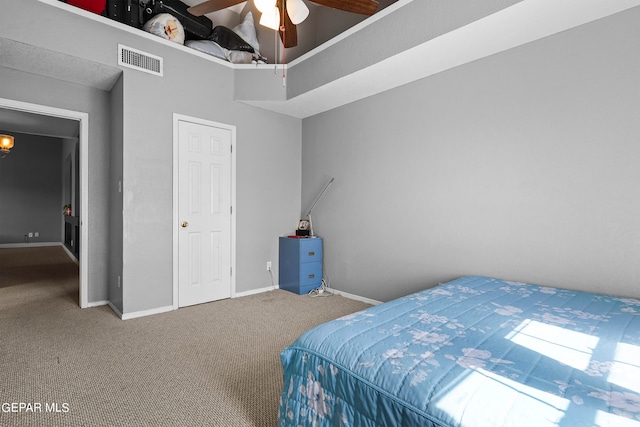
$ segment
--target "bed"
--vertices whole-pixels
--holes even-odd
[[[305,333],[280,354],[285,375],[279,410],[279,426],[310,426],[535,427],[558,426],[640,427],[640,300],[588,293],[475,276],[462,278],[328,322]]]

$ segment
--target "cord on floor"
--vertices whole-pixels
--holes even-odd
[[[308,296],[313,297],[325,297],[334,296],[333,292],[331,292],[328,280],[325,280],[323,277],[321,284],[321,286],[317,288],[310,291],[309,290]]]

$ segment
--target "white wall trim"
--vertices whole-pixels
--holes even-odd
[[[379,305],[383,303],[383,302],[352,294],[345,292],[333,289],[329,289],[327,292],[333,293],[334,295],[338,295],[343,297],[373,305]],[[280,288],[276,285],[257,289],[246,291],[236,293],[232,295],[232,298],[237,298],[249,296],[261,293],[269,292]]]
[[[120,315],[122,320],[127,320],[137,318],[144,317],[157,314],[169,312],[174,310],[173,306],[166,306],[164,307],[160,307],[152,309],[135,312]]]
[[[111,301],[108,301],[107,303],[109,307],[113,310],[118,317],[122,319],[123,315]]]
[[[123,314],[117,308],[112,302],[108,301],[106,303],[115,313],[121,320],[128,320],[158,314],[169,312],[174,310],[173,306],[158,307],[158,308]]]
[[[37,242],[33,243],[12,243],[0,244],[0,248],[20,248],[35,247],[39,247],[64,246],[62,243],[58,242]]]
[[[334,289],[330,289],[329,292],[331,292],[336,295],[343,296],[343,297],[363,302],[368,304],[375,305],[379,305],[383,302],[363,297]]]
[[[88,307],[88,248],[89,243],[88,234],[89,219],[88,188],[88,127],[89,117],[88,113],[69,110],[53,107],[0,98],[0,108],[3,108],[61,118],[75,120],[79,122],[80,179],[80,188],[81,192],[80,199],[80,247],[79,270],[79,297],[80,307],[84,308]]]
[[[99,301],[91,302],[88,304],[88,308],[102,306],[111,304],[110,301],[106,300],[102,300],[104,301]]]
[[[66,253],[72,262],[79,266],[79,261],[74,255],[64,244],[60,244],[60,245]],[[88,306],[90,306],[89,304]]]
[[[268,286],[270,287],[267,287],[240,292],[234,293],[232,294],[232,298],[239,298],[253,295],[272,291],[276,289],[278,289],[278,287]]]
[[[174,113],[173,116],[173,225],[173,309],[179,309],[179,279],[178,275],[179,259],[178,247],[179,235],[178,222],[179,224],[179,206],[178,202],[179,184],[178,168],[179,164],[179,122],[182,121],[229,130],[231,133],[231,145],[232,149],[231,158],[231,205],[232,209],[231,218],[231,247],[230,262],[232,270],[231,281],[231,296],[235,295],[237,270],[236,263],[236,217],[237,213],[236,194],[236,155],[237,151],[236,142],[236,126],[221,123],[185,115]]]

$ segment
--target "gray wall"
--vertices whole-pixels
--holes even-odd
[[[117,274],[122,276],[122,313],[130,313],[172,306],[172,287],[173,231],[172,164],[173,112],[237,126],[236,162],[237,219],[236,290],[242,292],[271,286],[271,279],[265,268],[266,261],[277,262],[277,237],[295,228],[300,202],[301,121],[238,103],[233,100],[233,69],[193,55],[186,48],[180,49],[143,35],[89,19],[44,3],[3,0],[3,12],[0,18],[0,36],[96,63],[117,67],[117,43],[164,57],[164,78],[123,68],[122,81],[110,90],[122,90],[122,95],[89,89],[85,91],[102,92],[82,106],[82,99],[69,108],[70,96],[55,97],[55,83],[52,88],[23,85],[13,76],[3,80],[0,96],[32,102],[33,98],[44,104],[90,112],[89,215],[91,219],[90,252],[90,301],[106,300],[111,292],[117,300]],[[109,242],[119,243],[108,235],[110,225],[119,234],[118,206],[109,204],[118,181],[120,162],[122,166],[122,248],[109,248]],[[122,159],[109,160],[120,149],[111,147],[111,143],[122,144]],[[55,21],[60,28],[53,34],[42,30]],[[122,125],[116,117],[111,125],[109,115],[115,112],[122,115]],[[93,109],[96,102],[103,110],[96,114]],[[109,104],[121,98],[122,107]],[[123,270],[118,273],[120,258]]]
[[[5,158],[0,160],[0,232],[0,244],[25,243],[25,235],[30,232],[39,232],[39,237],[30,238],[28,242],[35,243],[62,242],[62,236],[62,151],[62,139],[8,132],[16,138],[15,146]]]
[[[634,9],[431,77],[303,121],[303,166],[302,207],[306,208],[331,175],[337,179],[315,211],[315,230],[325,238],[325,267],[334,287],[343,291],[384,301],[461,276],[477,274],[612,294],[640,297],[640,197],[638,193],[640,148],[640,52],[636,47],[640,36],[640,8]]]
[[[233,69],[136,35],[123,34],[111,39],[109,50],[114,53],[117,42],[164,57],[164,78],[124,69],[123,82],[123,312],[134,312],[172,305],[173,226],[173,187],[172,175],[173,161],[173,112],[236,126],[237,145],[234,150],[237,164],[236,177],[237,204],[234,208],[237,223],[236,292],[244,292],[271,286],[271,280],[265,268],[266,261],[277,261],[277,237],[290,231],[295,225],[300,202],[301,121],[233,101]],[[108,39],[113,29],[108,29],[101,39]]]

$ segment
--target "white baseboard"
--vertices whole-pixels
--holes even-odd
[[[115,306],[111,301],[108,301],[108,305],[115,313],[118,317],[122,319],[123,315]]]
[[[331,292],[337,295],[343,296],[343,297],[359,301],[369,304],[374,305],[379,305],[383,302],[363,297],[345,292],[333,289],[329,289],[329,292]]]
[[[73,262],[77,265],[79,265],[79,261],[69,249],[65,245],[61,243],[60,246],[64,249],[68,256],[71,260]]]
[[[276,284],[276,286],[272,286],[246,291],[241,292],[237,292],[232,295],[232,298],[236,298],[241,297],[248,296],[261,293],[268,292],[276,289],[280,289],[279,288]]]
[[[0,244],[0,248],[16,248],[37,247],[64,246],[61,242],[36,242],[32,243],[16,243]]]
[[[168,306],[147,310],[123,314],[115,307],[111,301],[90,302],[90,306],[107,305],[123,320],[127,320],[167,312],[175,310],[173,306]],[[333,289],[329,289],[329,292],[351,299],[374,305],[382,304],[382,302],[341,291]],[[268,292],[280,288],[276,285],[252,290],[234,293],[231,298],[236,298]]]
[[[158,314],[167,312],[175,310],[173,306],[167,306],[163,307],[160,307],[152,309],[122,314],[121,312],[119,317],[123,320],[126,320]],[[112,306],[112,310],[113,309],[118,313],[120,312]]]
[[[147,310],[123,314],[109,301],[102,302],[91,303],[91,306],[103,305],[107,304],[122,320],[127,320],[157,314],[163,313],[175,310],[174,306],[168,306]],[[277,287],[271,286],[233,294],[231,298],[235,298],[252,295],[271,291],[279,288]]]
[[[383,302],[364,297],[337,290],[331,288],[327,290],[335,295],[339,295],[351,299],[363,302],[368,304],[375,305],[379,305]],[[235,293],[232,298],[242,297],[261,293],[268,292],[274,290],[279,289],[278,285],[241,292]]]
[[[153,309],[129,313],[124,314],[118,310],[113,303],[109,300],[108,304],[111,309],[123,320],[127,320],[157,314],[168,312],[174,310],[174,306],[169,306],[161,307]]]
[[[100,301],[90,302],[88,303],[87,308],[102,306],[111,304],[110,303],[110,301],[106,300],[102,300],[104,301]]]

